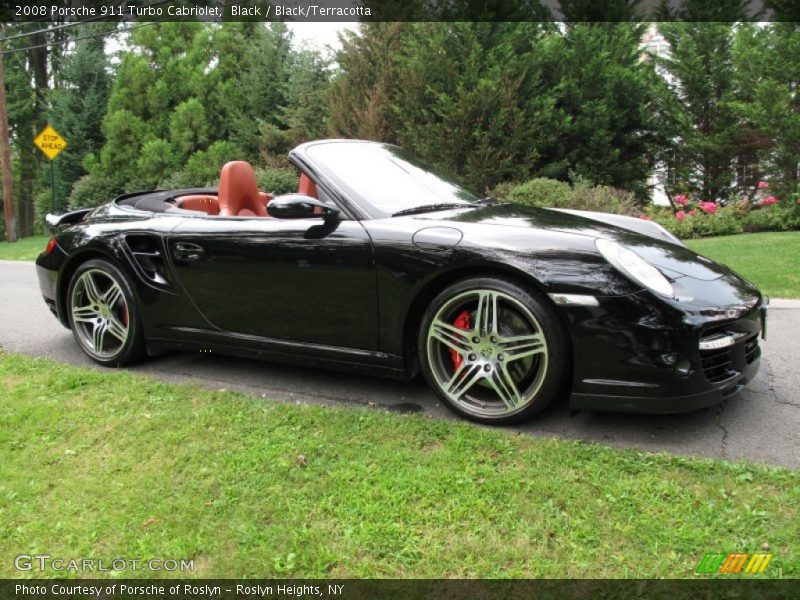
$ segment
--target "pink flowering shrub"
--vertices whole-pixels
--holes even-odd
[[[717,211],[717,207],[716,203],[708,201],[702,201],[698,203],[698,207],[703,211],[708,214],[713,214]]]
[[[673,208],[648,207],[640,218],[656,221],[680,238],[727,235],[741,233],[763,231],[783,231],[800,229],[800,191],[789,201],[783,204],[770,190],[768,182],[762,181],[757,184],[756,196],[752,199],[744,198],[723,205],[709,200],[695,201],[685,194],[679,194],[673,197]]]

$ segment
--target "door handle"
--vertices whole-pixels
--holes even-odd
[[[173,247],[173,251],[176,258],[185,261],[196,261],[202,259],[205,253],[204,249],[200,246],[196,244],[184,242],[176,242]]]

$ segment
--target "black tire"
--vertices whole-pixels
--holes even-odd
[[[117,367],[128,365],[141,360],[146,354],[139,302],[127,276],[115,265],[104,259],[92,259],[80,265],[73,275],[68,288],[65,304],[71,329],[79,346],[94,361],[104,366]],[[95,351],[94,342],[99,342],[100,352]],[[119,333],[124,325],[125,333],[124,337]],[[93,287],[95,291],[94,295],[88,290]],[[114,301],[109,300],[113,291]],[[104,304],[103,295],[109,301]],[[118,289],[112,289],[115,283]]]
[[[566,389],[571,363],[571,348],[567,331],[549,300],[510,279],[492,276],[467,278],[450,285],[433,299],[424,314],[418,338],[418,353],[424,377],[437,396],[455,412],[471,420],[485,424],[506,425],[528,420],[543,410]],[[481,318],[481,323],[470,322]]]

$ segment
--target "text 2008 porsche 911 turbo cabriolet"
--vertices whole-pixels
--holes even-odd
[[[205,351],[405,377],[421,372],[440,399],[463,416],[486,423],[513,423],[533,416],[559,396],[569,396],[570,408],[665,413],[689,410],[716,403],[740,390],[757,372],[767,299],[750,283],[723,266],[698,255],[654,222],[617,215],[524,207],[483,199],[423,165],[396,146],[354,140],[322,140],[299,145],[288,157],[299,171],[298,193],[275,196],[259,190],[250,164],[231,161],[222,168],[218,189],[188,189],[127,194],[99,207],[47,217],[55,235],[36,262],[44,300],[90,358],[105,365],[122,365],[167,350]]]

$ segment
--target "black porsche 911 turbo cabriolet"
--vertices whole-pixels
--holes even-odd
[[[258,190],[252,167],[241,160],[223,166],[218,189],[186,189],[125,194],[102,206],[47,217],[55,235],[36,262],[44,300],[90,358],[104,365],[126,365],[147,355],[171,350],[204,351],[404,377],[421,372],[440,399],[461,415],[480,422],[503,424],[530,418],[559,396],[569,397],[570,408],[665,413],[690,410],[716,403],[740,390],[757,373],[767,300],[754,286],[725,267],[694,253],[656,223],[619,215],[524,207],[483,199],[390,145],[354,140],[320,140],[299,145],[288,157],[299,171],[298,193],[275,196]]]

